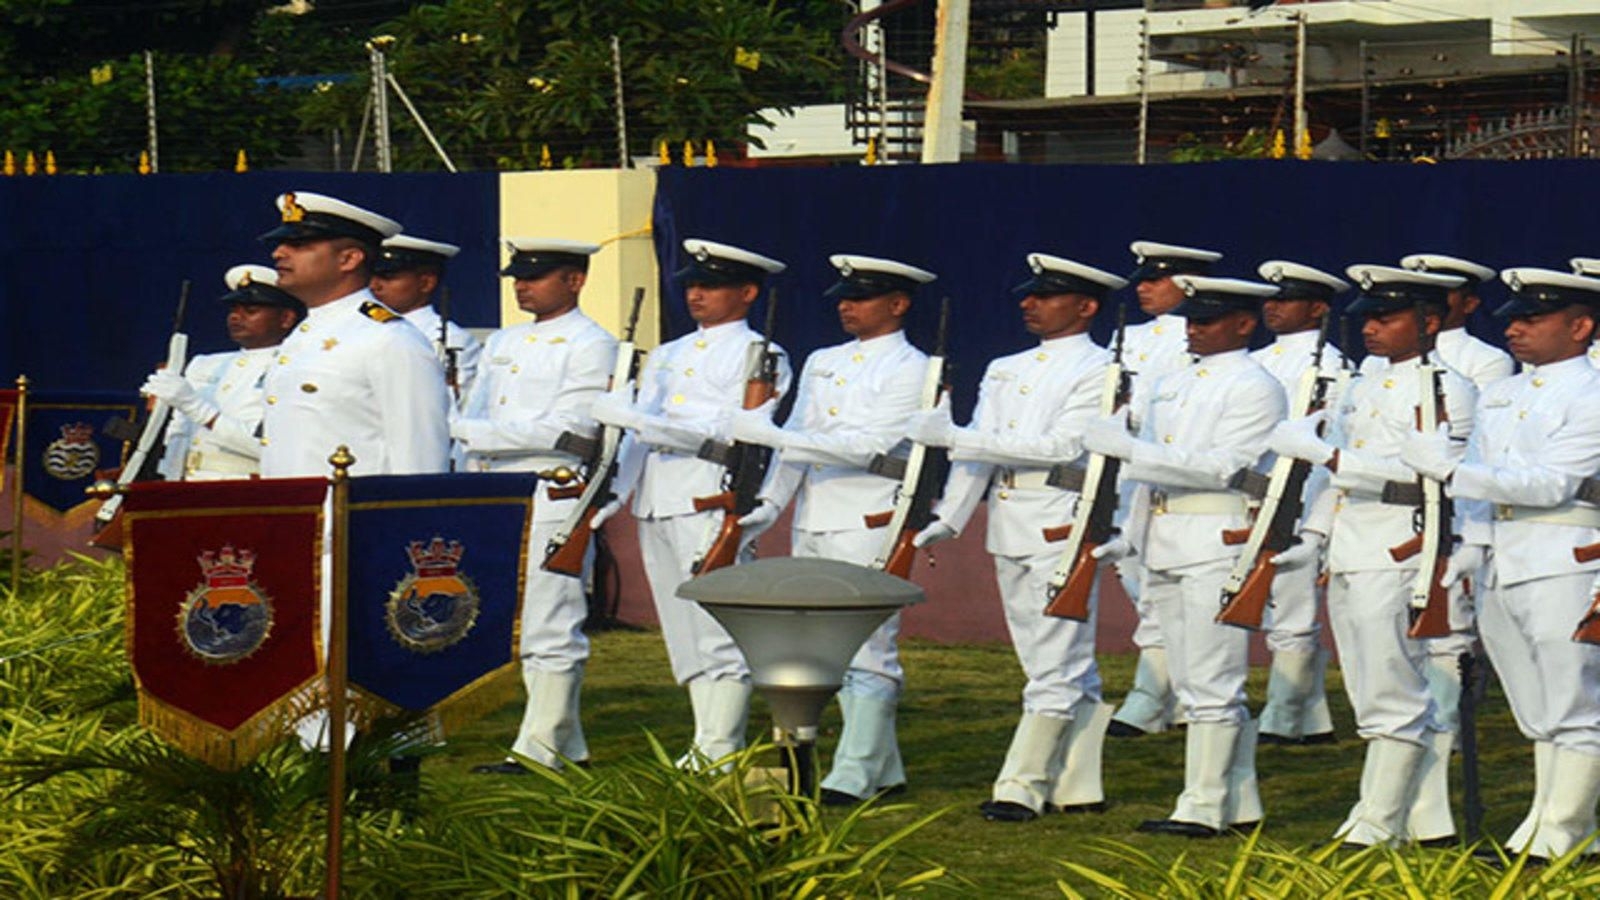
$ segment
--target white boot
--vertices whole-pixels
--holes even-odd
[[[693,731],[689,750],[675,761],[675,766],[680,769],[692,770],[699,767],[695,757],[695,750],[709,739],[706,730],[705,722],[709,705],[710,680],[703,677],[696,677],[685,684],[690,699],[693,724]]]
[[[1102,772],[1103,746],[1107,728],[1112,718],[1112,706],[1095,700],[1084,699],[1074,706],[1074,716],[1060,752],[1060,772],[1054,775],[1048,803],[1057,810],[1064,812],[1097,812],[1103,810],[1105,805]]]
[[[1452,813],[1448,777],[1451,751],[1455,738],[1452,732],[1429,732],[1429,742],[1415,777],[1415,798],[1411,805],[1407,820],[1407,832],[1411,840],[1433,844],[1452,843],[1457,835]]]
[[[703,728],[703,736],[697,739],[695,750],[708,762],[715,763],[745,747],[749,702],[753,689],[749,682],[729,679],[710,681],[706,688]]]
[[[1328,702],[1325,681],[1329,652],[1326,647],[1318,647],[1313,666],[1314,680],[1311,692],[1302,711],[1301,732],[1302,740],[1307,743],[1335,743],[1334,727]]]
[[[1551,769],[1555,752],[1554,743],[1547,741],[1538,741],[1533,744],[1534,760],[1534,794],[1528,813],[1506,842],[1506,849],[1519,854],[1528,844],[1538,824],[1551,787]]]
[[[1600,797],[1600,758],[1557,746],[1553,751],[1550,776],[1552,787],[1547,797],[1536,829],[1527,848],[1531,856],[1553,859],[1563,855],[1581,845],[1585,845],[1584,854],[1595,853],[1597,848],[1591,841],[1596,829],[1596,804]]]
[[[1247,829],[1252,828],[1262,820],[1264,812],[1260,797],[1256,767],[1256,756],[1259,723],[1252,720],[1242,724],[1227,774],[1227,798],[1224,811],[1224,823],[1230,827],[1241,826]]]
[[[521,725],[512,749],[517,758],[528,760],[551,769],[561,770],[564,758],[579,762],[587,760],[587,748],[582,735],[577,703],[582,680],[582,666],[563,672],[535,670],[523,672],[528,696]]]
[[[1352,845],[1394,844],[1404,839],[1408,809],[1415,794],[1414,787],[1415,776],[1426,752],[1424,745],[1390,738],[1379,737],[1369,740],[1360,785],[1360,798],[1345,821],[1335,832],[1335,836]]]
[[[1109,732],[1114,736],[1135,736],[1140,733],[1156,733],[1164,731],[1171,726],[1175,701],[1164,647],[1149,647],[1140,651],[1133,685],[1113,719]]]
[[[1460,669],[1457,652],[1435,652],[1430,651],[1423,669],[1429,692],[1436,706],[1435,719],[1439,727],[1455,736],[1459,727],[1459,705],[1461,693]],[[1454,645],[1449,639],[1440,639]]]
[[[1265,704],[1259,716],[1260,735],[1265,743],[1298,743],[1303,736],[1302,723],[1315,685],[1316,653],[1290,650],[1277,650],[1272,655]]]
[[[1201,836],[1197,825],[1215,835],[1225,826],[1229,774],[1241,729],[1237,724],[1213,722],[1192,722],[1187,727],[1185,765],[1185,785],[1167,822],[1178,827],[1157,827],[1146,829]]]
[[[885,789],[904,785],[904,772],[900,767],[895,727],[897,701],[850,691],[841,691],[839,695],[844,721],[829,772],[821,784],[822,789],[858,799],[866,799]]]
[[[991,803],[983,806],[985,817],[993,819],[1024,820],[1036,817],[1042,810],[1048,799],[1052,775],[1068,733],[1074,723],[1066,718],[1024,712],[1016,727],[1006,756],[992,789]],[[1025,808],[1026,814],[1020,809],[1006,809],[1004,805]],[[1015,813],[1014,817],[1000,813]]]

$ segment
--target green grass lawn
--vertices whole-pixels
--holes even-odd
[[[1196,861],[1231,858],[1239,839],[1196,841],[1139,834],[1132,829],[1141,819],[1165,816],[1182,785],[1183,738],[1181,731],[1131,740],[1107,739],[1104,779],[1111,808],[1103,815],[1051,816],[1023,825],[985,822],[976,811],[1002,761],[1019,709],[1023,678],[1009,645],[947,646],[912,641],[902,647],[909,685],[901,705],[899,731],[911,791],[891,801],[905,808],[870,824],[870,831],[886,833],[934,810],[948,812],[904,845],[922,859],[944,865],[965,881],[964,896],[1059,897],[1055,884],[1065,874],[1057,861],[1069,859],[1119,873],[1119,865],[1092,849],[1096,838],[1120,840],[1165,860],[1184,854]],[[672,683],[664,647],[657,633],[619,630],[596,634],[583,697],[585,727],[596,767],[648,752],[647,731],[675,752],[687,747],[692,725],[686,693]],[[1257,758],[1269,839],[1285,846],[1325,844],[1355,799],[1364,746],[1357,738],[1337,670],[1327,678],[1340,743],[1314,748],[1262,747]],[[1531,751],[1516,730],[1502,696],[1492,689],[1479,723],[1486,834],[1504,838],[1520,819],[1531,794]],[[500,759],[514,734],[522,711],[517,702],[453,735],[443,757],[428,760],[424,768],[434,790],[445,795],[472,791],[484,776],[469,775],[471,765]],[[1108,702],[1117,702],[1132,678],[1133,655],[1101,658]],[[824,716],[822,748],[825,763],[839,724],[836,706]],[[759,698],[752,711],[752,737],[760,737],[769,720]],[[1264,691],[1266,670],[1252,671],[1251,694],[1257,708]],[[1461,828],[1458,758],[1451,771]]]

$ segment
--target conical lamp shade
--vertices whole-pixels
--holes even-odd
[[[814,736],[822,710],[841,684],[849,661],[874,630],[899,608],[923,600],[923,591],[912,583],[877,570],[832,560],[784,557],[720,569],[679,586],[679,596],[698,602],[724,626],[742,651],[751,670],[754,685],[767,699],[778,727],[801,736]]]

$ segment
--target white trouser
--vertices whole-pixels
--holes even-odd
[[[1600,757],[1600,646],[1576,642],[1570,637],[1591,602],[1592,573],[1578,574],[1532,580],[1510,586],[1488,585],[1480,611],[1480,626],[1484,643],[1521,732],[1530,740],[1550,743],[1556,748]]]
[[[1162,629],[1154,606],[1145,595],[1144,583],[1146,568],[1137,558],[1128,558],[1117,563],[1116,572],[1137,614],[1137,624],[1131,640],[1140,650],[1164,648]]]
[[[1249,718],[1244,687],[1248,671],[1248,631],[1215,622],[1221,589],[1232,567],[1232,560],[1223,559],[1172,570],[1148,570],[1144,585],[1145,597],[1157,609],[1175,696],[1188,723],[1220,723],[1240,726]]]
[[[996,576],[1009,634],[1027,680],[1022,697],[1023,712],[1069,719],[1081,701],[1100,702],[1101,684],[1095,658],[1095,642],[1099,584],[1090,595],[1089,620],[1085,622],[1045,615],[1043,609],[1048,583],[1061,554],[1055,551],[1025,556],[994,556]]]
[[[682,685],[698,678],[748,681],[748,667],[736,644],[721,625],[697,603],[676,595],[677,587],[692,577],[690,567],[705,541],[708,531],[720,522],[720,510],[659,519],[645,519],[638,522],[638,534],[643,561],[675,680]],[[747,546],[741,554],[741,562],[753,558],[753,552]]]
[[[1172,724],[1176,711],[1176,701],[1171,684],[1164,642],[1154,606],[1145,598],[1143,583],[1147,571],[1136,559],[1125,559],[1117,564],[1116,573],[1135,610],[1137,621],[1131,640],[1139,650],[1133,683],[1114,715],[1114,721],[1133,726],[1143,731],[1153,733],[1164,731]]]
[[[588,612],[584,588],[593,563],[594,549],[592,542],[585,556],[582,576],[576,577],[546,571],[540,567],[546,544],[563,523],[558,521],[535,522],[530,530],[526,582],[522,602],[519,652],[524,671],[564,672],[582,665],[589,657],[589,641],[582,628]]]
[[[1271,585],[1271,604],[1268,608],[1265,635],[1266,646],[1274,653],[1281,651],[1297,652],[1310,654],[1318,651],[1321,627],[1317,620],[1317,566],[1305,566],[1298,569],[1277,572]]]
[[[1440,729],[1424,672],[1427,656],[1426,644],[1408,637],[1410,598],[1414,570],[1400,569],[1339,573],[1330,575],[1328,598],[1330,620],[1340,655],[1346,690],[1353,706],[1359,735],[1367,741],[1381,736],[1421,747],[1430,742],[1429,732]]]

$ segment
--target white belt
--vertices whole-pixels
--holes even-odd
[[[1600,527],[1600,508],[1572,504],[1560,507],[1531,507],[1508,504],[1496,504],[1493,508],[1493,516],[1495,520],[1505,522],[1514,521],[1587,527]]]
[[[1012,489],[1040,489],[1052,486],[1047,483],[1050,475],[1050,469],[1013,469],[1003,467],[997,470],[997,479],[1001,487]]]
[[[185,460],[185,473],[190,474],[203,471],[224,474],[250,475],[259,472],[259,460],[238,454],[225,452],[191,450]]]
[[[1173,494],[1158,490],[1151,492],[1151,510],[1153,514],[1244,515],[1247,511],[1246,499],[1242,494],[1231,492],[1190,492]]]

